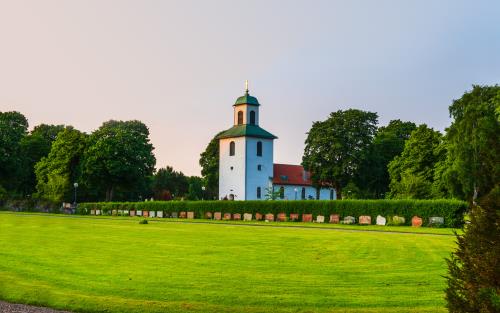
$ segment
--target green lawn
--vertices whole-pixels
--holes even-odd
[[[145,226],[138,223],[139,218],[83,218],[48,215],[17,214],[0,212],[0,299],[84,312],[373,312],[445,312],[444,294],[446,266],[444,260],[455,246],[453,235],[407,234],[370,231],[355,232],[342,228],[335,229],[284,227],[245,227],[223,223],[205,224],[201,223],[151,222]],[[417,231],[410,227],[396,227],[403,231]],[[438,233],[446,234],[451,231],[440,229]],[[372,229],[358,226],[354,229]]]

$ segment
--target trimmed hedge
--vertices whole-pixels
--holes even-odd
[[[430,217],[437,216],[444,217],[445,227],[461,227],[463,223],[463,216],[468,208],[468,203],[457,200],[440,199],[440,200],[333,200],[310,200],[288,201],[284,200],[268,201],[159,201],[137,202],[113,202],[83,203],[78,205],[77,214],[90,214],[90,209],[100,209],[105,214],[111,214],[111,210],[136,210],[161,211],[168,213],[186,211],[194,211],[196,218],[202,218],[206,212],[237,213],[259,213],[263,214],[272,213],[276,215],[280,213],[294,213],[301,214],[308,213],[314,216],[321,215],[327,216],[327,222],[329,214],[339,214],[342,218],[346,216],[353,216],[357,218],[362,215],[370,215],[375,222],[377,214],[386,217],[397,215],[405,217],[407,225],[411,225],[411,218],[416,215],[424,219],[423,225],[427,225]]]

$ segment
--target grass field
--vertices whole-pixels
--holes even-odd
[[[197,223],[151,222],[146,225],[138,225],[138,218],[87,218],[5,213],[0,213],[0,299],[82,312],[356,312],[445,312],[444,294],[446,266],[444,261],[456,244],[450,230],[435,230],[439,235],[412,233],[405,234],[370,231],[353,231],[349,229],[372,230],[364,227],[346,228],[249,227],[221,223],[209,224]],[[415,232],[412,227],[396,227],[401,231]]]

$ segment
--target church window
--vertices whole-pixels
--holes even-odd
[[[305,187],[302,187],[301,192],[301,199],[304,200],[305,200],[306,196],[306,191]]]
[[[260,199],[261,199],[261,187],[257,187],[257,198]]]
[[[320,190],[318,187],[316,190],[316,199],[319,200],[320,198]]]
[[[334,191],[332,188],[330,191],[330,200],[333,200],[334,198]]]
[[[234,168],[232,165],[230,168],[231,172]]]
[[[262,142],[260,141],[258,142],[257,143],[257,156],[262,156]]]
[[[256,114],[255,111],[250,111],[250,124],[255,125],[256,121],[255,122],[256,118]]]
[[[262,165],[259,164],[257,167],[258,171],[261,171],[262,169]]]
[[[284,188],[282,185],[279,190],[279,195],[281,199],[284,199]]]
[[[243,124],[243,111],[238,111],[237,116],[238,123],[236,124],[240,125]]]
[[[235,143],[236,142],[232,141],[230,143],[229,155],[232,156],[236,155],[235,154]]]

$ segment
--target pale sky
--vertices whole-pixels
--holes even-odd
[[[442,130],[450,124],[448,105],[474,84],[500,84],[500,1],[207,1],[105,1],[42,1],[0,0],[0,111],[20,110],[29,120],[31,127],[41,123],[70,125],[89,133],[109,119],[139,119],[149,127],[158,167],[169,165],[189,175],[199,175],[199,155],[213,136],[232,125],[232,104],[244,91],[244,80],[249,79],[251,92],[261,103],[260,126],[279,137],[275,142],[275,162],[297,164],[301,162],[306,134],[314,121],[326,119],[329,113],[340,109],[355,108],[377,112],[381,126],[392,119],[410,120]]]

